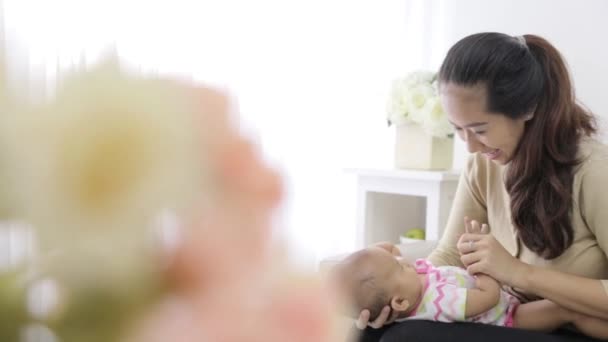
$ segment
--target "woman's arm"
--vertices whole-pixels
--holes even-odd
[[[592,316],[608,320],[608,296],[601,280],[585,278],[548,269],[525,264],[522,263],[521,269],[516,272],[519,276],[513,278],[512,287],[525,289],[539,296],[550,300],[568,309]]]
[[[539,267],[530,266],[524,264],[521,272],[516,272],[521,275],[514,278],[513,286],[526,289],[542,297],[549,299],[566,308],[597,317],[608,319],[608,281],[581,277]],[[588,229],[595,237],[598,245],[608,258],[608,193],[605,187],[608,182],[608,151],[605,147],[593,152],[581,170],[581,181],[578,193],[574,194],[574,201],[581,213],[585,226],[581,229]]]
[[[466,266],[470,274],[483,273],[491,276],[500,282],[550,300],[565,308],[608,320],[608,280],[602,280],[587,278],[524,263],[509,254],[497,240],[490,235],[470,234],[464,234],[458,244],[458,248],[462,255],[461,260]],[[608,153],[596,151],[580,170],[580,188],[573,193],[574,201],[581,213],[585,226],[574,229],[588,229],[595,237],[597,244],[608,257],[608,192],[604,189],[608,181]]]
[[[493,236],[484,234],[464,234],[458,247],[463,254],[460,259],[467,267],[467,271],[471,274],[483,273],[492,277],[501,283],[533,293],[539,296],[550,300],[566,308],[599,318],[608,319],[608,296],[601,280],[586,278],[527,264],[510,255]]]
[[[431,253],[427,259],[431,261],[435,266],[440,266],[445,265],[462,267],[463,265],[460,259],[460,254],[456,246],[461,235],[466,232],[463,222],[463,218],[467,217],[478,222],[488,222],[487,216],[486,201],[479,184],[485,182],[485,172],[481,173],[478,170],[478,165],[475,159],[475,156],[471,156],[468,161],[460,177],[449,217],[441,239],[436,249]]]

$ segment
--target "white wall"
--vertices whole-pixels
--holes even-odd
[[[451,45],[465,36],[473,33],[485,31],[496,31],[514,35],[533,34],[543,36],[556,46],[562,53],[569,65],[579,99],[604,120],[604,140],[608,138],[606,121],[608,121],[608,98],[605,83],[608,78],[608,39],[608,23],[605,19],[608,12],[608,1],[604,0],[506,0],[498,1],[476,0],[437,0],[445,14],[440,17],[443,22],[437,24],[443,31],[444,41],[436,43],[431,59],[438,63],[432,66],[438,68],[441,60]],[[460,142],[455,146],[456,152],[455,168],[460,168],[466,157],[465,147]]]
[[[22,39],[21,44],[27,49],[20,60],[27,65],[48,64],[47,77],[58,67],[68,67],[82,58],[90,61],[108,41],[117,47],[121,57],[143,69],[184,76],[207,83],[224,85],[236,94],[244,121],[256,134],[265,154],[285,175],[286,193],[282,215],[291,249],[320,255],[347,250],[355,245],[354,231],[356,214],[354,177],[343,172],[348,167],[392,168],[394,145],[394,129],[385,126],[385,106],[391,80],[415,69],[437,69],[450,45],[466,35],[475,32],[493,30],[515,34],[536,33],[545,36],[561,49],[571,65],[581,97],[593,110],[608,117],[608,99],[599,92],[607,72],[602,62],[608,59],[608,48],[602,44],[608,27],[602,20],[608,9],[608,0],[395,0],[371,1],[334,0],[223,0],[157,2],[108,0],[93,7],[68,0],[50,2],[34,14],[30,9],[41,4],[35,0],[0,0],[7,16],[2,24],[14,29],[6,32]],[[465,147],[456,143],[456,168],[463,164]],[[133,16],[138,16],[138,25],[132,26]],[[70,29],[77,26],[80,30],[72,35]],[[146,2],[146,14],[140,12]]]

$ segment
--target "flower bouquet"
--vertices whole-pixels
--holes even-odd
[[[387,107],[387,124],[396,126],[396,137],[395,164],[396,168],[438,170],[451,168],[453,143],[453,130],[442,107],[438,92],[437,73],[428,71],[415,71],[393,82]]]

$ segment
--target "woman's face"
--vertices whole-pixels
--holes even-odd
[[[512,119],[500,113],[491,113],[486,111],[486,89],[482,86],[465,87],[446,82],[440,86],[440,94],[442,105],[447,114],[448,119],[455,129],[460,138],[464,140],[470,153],[481,153],[487,158],[499,164],[507,164],[512,158],[524,131],[525,123],[529,118]]]

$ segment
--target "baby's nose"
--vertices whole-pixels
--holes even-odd
[[[406,259],[401,256],[398,256],[396,257],[399,263],[403,265],[408,266],[408,267],[412,265],[406,260]]]

